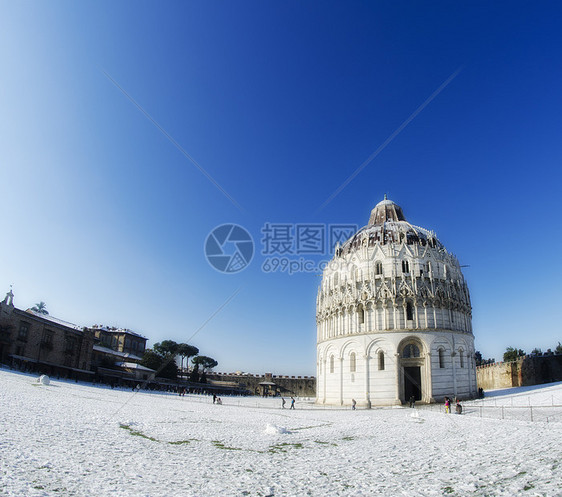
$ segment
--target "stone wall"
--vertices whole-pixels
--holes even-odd
[[[262,375],[257,375],[245,373],[219,373],[211,372],[207,374],[207,380],[211,383],[215,381],[220,382],[227,382],[246,389],[255,395],[262,395],[266,393],[269,395],[279,394],[285,396],[316,397],[316,378],[312,376],[293,376],[273,375],[269,373]],[[267,385],[262,384],[267,382]]]
[[[562,381],[562,355],[546,355],[541,356],[526,356],[512,362],[501,362],[477,367],[477,381],[478,387],[487,390],[534,385],[558,381]]]

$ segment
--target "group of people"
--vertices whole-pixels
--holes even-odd
[[[216,397],[218,396],[215,394],[213,394],[213,404],[215,404],[222,405],[222,401],[220,397]]]
[[[291,404],[290,409],[295,409],[295,400],[292,396],[291,398]],[[284,409],[286,405],[286,401],[284,397],[281,397],[282,401],[282,408]]]
[[[447,414],[451,413],[451,400],[449,397],[445,397],[445,411]],[[456,414],[462,414],[462,406],[459,399],[455,398],[455,404],[456,402],[455,408]]]

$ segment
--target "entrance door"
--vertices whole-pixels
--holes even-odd
[[[413,396],[416,401],[421,401],[422,397],[421,386],[421,375],[419,365],[414,367],[404,367],[404,385],[405,401],[409,401],[409,399]]]

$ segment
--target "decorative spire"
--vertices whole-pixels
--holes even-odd
[[[7,293],[3,302],[1,302],[9,306],[13,306],[13,299],[14,295],[12,289],[12,285],[10,285],[10,289],[8,293]]]
[[[384,200],[387,200],[387,195],[385,192],[384,196]]]

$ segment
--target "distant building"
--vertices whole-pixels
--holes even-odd
[[[369,223],[341,246],[336,248],[334,257],[324,271],[317,298],[317,402],[323,404],[350,405],[354,398],[362,406],[401,404],[412,398],[427,403],[442,400],[444,396],[474,397],[477,389],[469,292],[458,261],[439,241],[434,232],[412,225],[406,221],[401,208],[386,198],[372,209]]]
[[[85,379],[91,379],[94,373],[91,369],[94,335],[91,331],[82,329],[74,324],[55,318],[49,315],[35,312],[30,309],[24,311],[15,307],[13,303],[13,294],[11,290],[0,304],[0,362],[22,369],[37,371],[48,374]]]
[[[90,329],[98,340],[100,345],[113,350],[125,353],[130,353],[140,358],[145,353],[147,338],[128,329],[95,325],[88,329]]]
[[[112,382],[116,380],[147,380],[154,371],[139,364],[146,349],[147,338],[128,329],[95,325],[88,329],[95,337],[96,341],[93,347],[93,365],[99,378]]]

